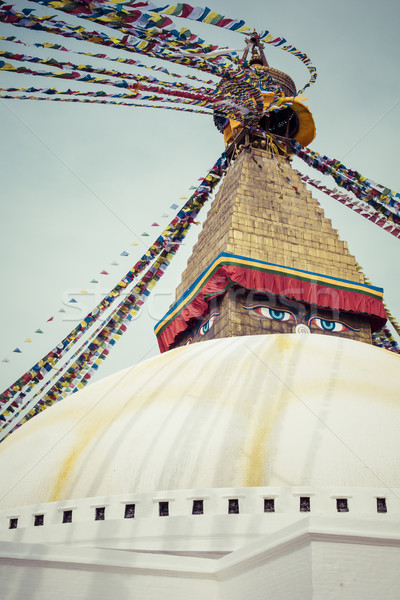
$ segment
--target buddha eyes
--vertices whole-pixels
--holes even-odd
[[[314,325],[321,329],[325,331],[335,332],[350,331],[360,331],[350,327],[343,323],[339,321],[330,320],[322,319],[318,317],[311,317],[308,322],[309,325]]]
[[[247,307],[242,305],[244,309],[255,313],[265,318],[277,321],[286,322],[293,322],[297,324],[298,320],[295,315],[290,311],[278,309],[260,305]],[[307,326],[314,326],[324,331],[337,333],[345,331],[359,331],[339,321],[321,318],[314,316],[310,316],[306,321]]]
[[[209,332],[210,330],[213,326],[217,318],[220,314],[221,313],[213,313],[207,320],[207,321],[200,326],[198,332],[198,336],[202,336]]]
[[[274,320],[279,321],[296,321],[295,316],[291,312],[282,310],[275,309],[264,306],[259,306],[257,307],[248,307],[248,309],[253,311],[261,316]]]

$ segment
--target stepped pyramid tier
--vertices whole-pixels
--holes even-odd
[[[287,159],[267,150],[249,146],[241,151],[232,163],[209,212],[177,291],[176,301],[155,329],[161,350],[197,341],[221,337],[270,333],[308,332],[346,337],[371,344],[371,333],[384,325],[386,316],[382,301],[383,289],[366,284],[354,258],[349,252],[346,242],[341,241],[338,234]]]

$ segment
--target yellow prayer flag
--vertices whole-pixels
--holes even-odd
[[[177,5],[172,5],[166,9],[162,11],[160,11],[164,14],[171,14],[177,9]]]
[[[215,19],[216,18],[221,16],[220,14],[214,11],[212,12],[210,12],[203,21],[205,23],[209,23]]]

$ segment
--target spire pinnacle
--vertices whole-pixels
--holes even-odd
[[[260,40],[258,33],[254,30],[250,36],[251,37],[246,38],[246,47],[243,53],[242,62],[246,61],[248,55],[251,51],[251,57],[249,61],[249,66],[257,64],[266,67],[270,67],[263,51],[264,45]]]

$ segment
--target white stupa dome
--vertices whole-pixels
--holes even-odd
[[[399,358],[389,352],[361,343],[333,336],[276,334],[220,339],[178,348],[113,375],[60,402],[30,421],[6,439],[0,446],[0,471],[4,482],[1,507],[19,506],[77,498],[180,489],[263,486],[356,487],[400,488],[400,399],[398,391]]]

